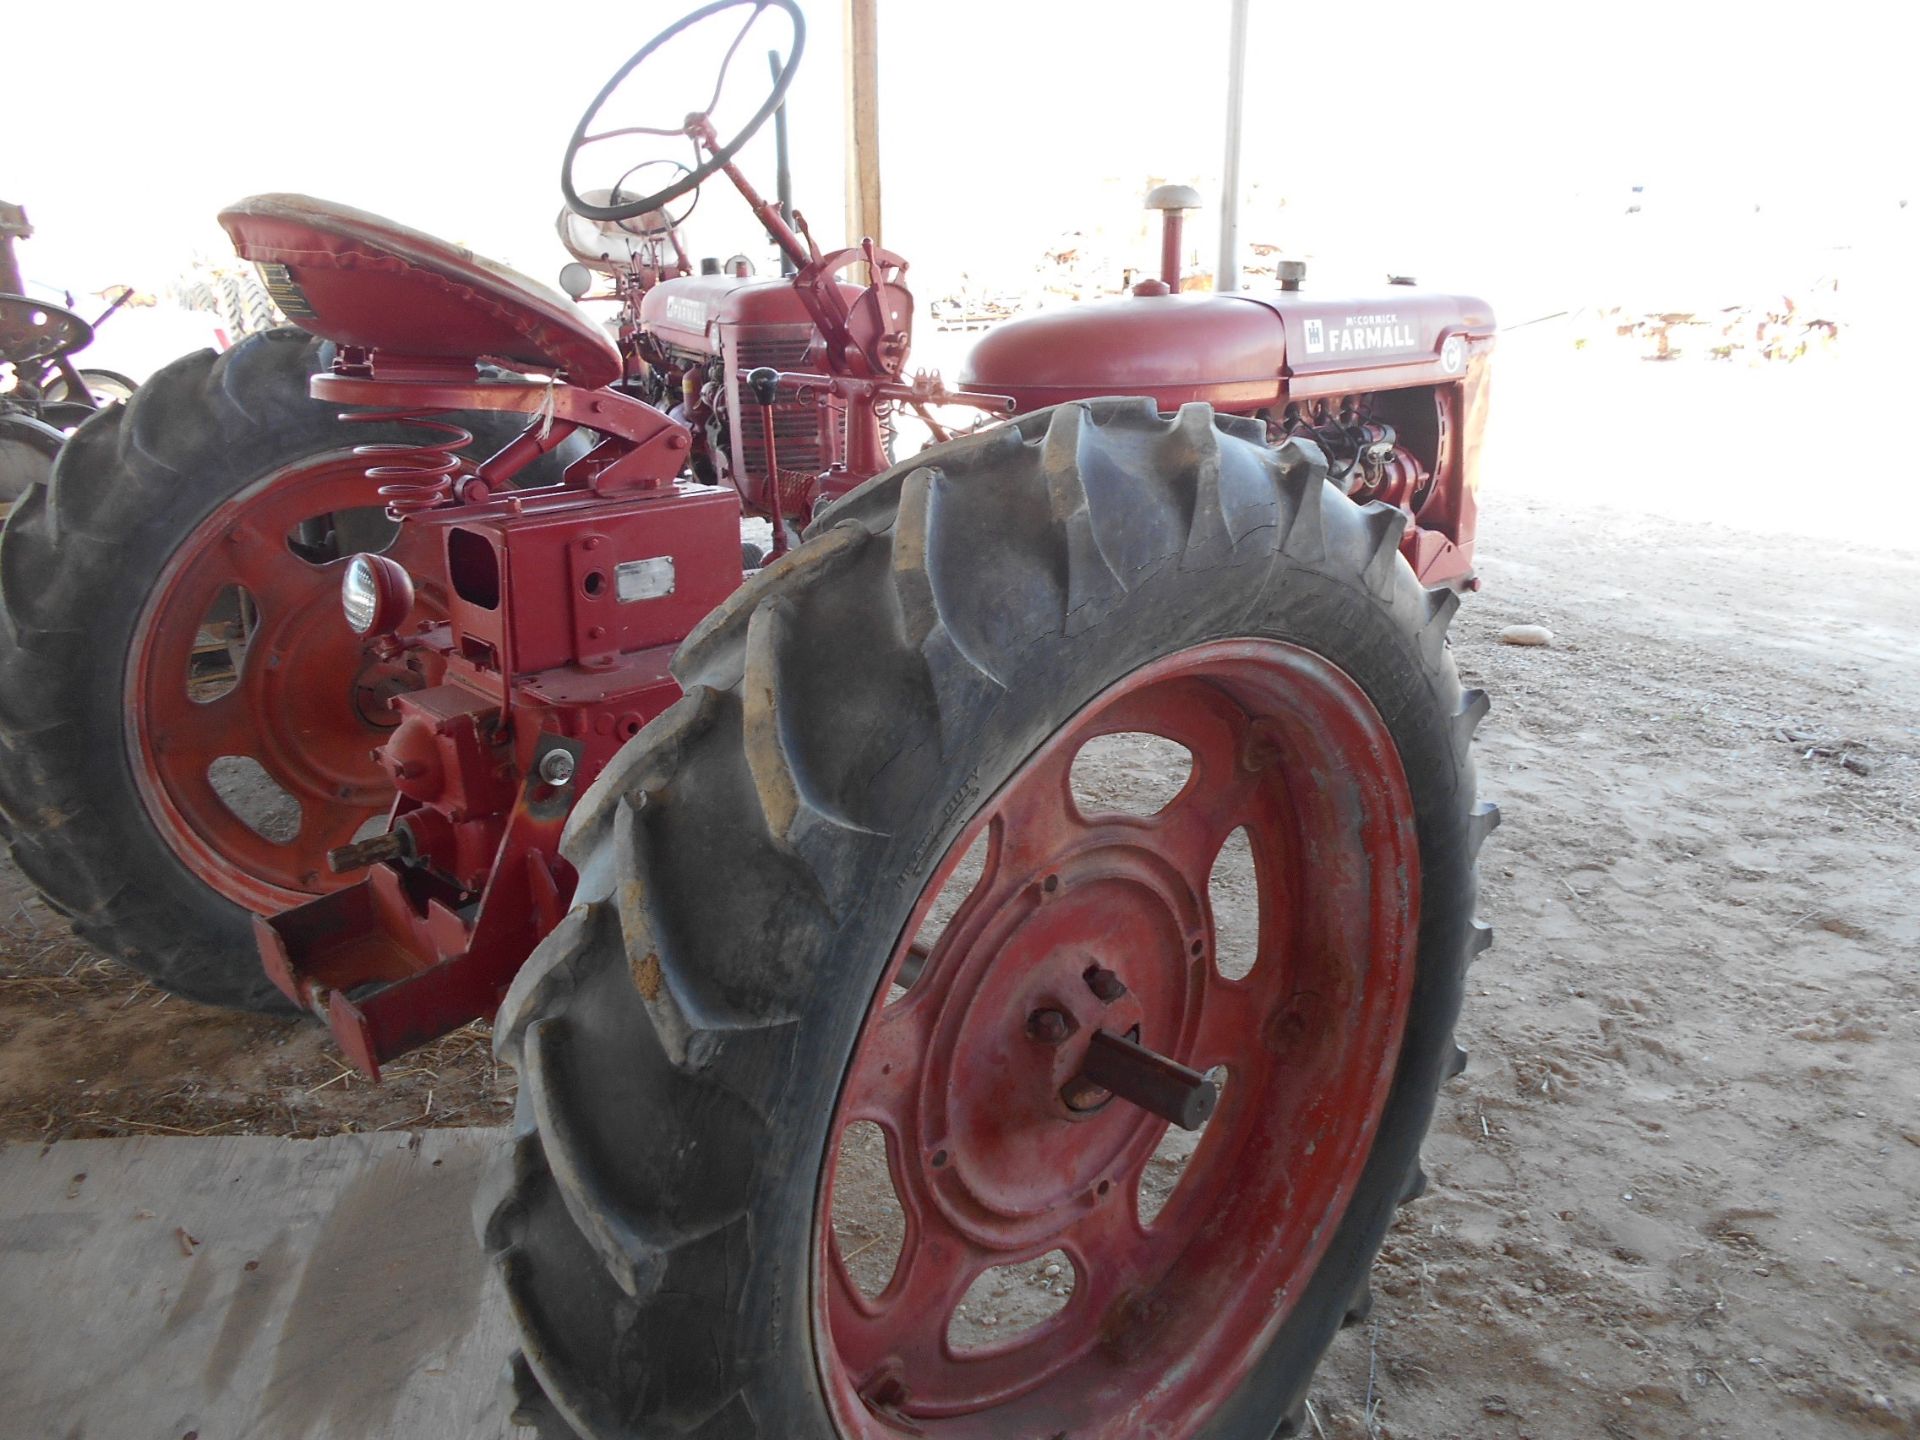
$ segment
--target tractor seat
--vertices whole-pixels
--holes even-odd
[[[269,291],[289,320],[316,335],[343,344],[417,358],[497,362],[513,368],[563,374],[574,385],[595,389],[621,378],[624,362],[611,340],[563,295],[510,268],[465,249],[367,212],[300,195],[272,194],[245,198],[218,216],[240,256],[260,267]]]

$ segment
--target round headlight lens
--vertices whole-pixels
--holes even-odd
[[[349,562],[342,582],[341,601],[347,624],[357,634],[367,634],[372,628],[379,611],[380,590],[379,581],[369,556],[360,553]]]
[[[362,553],[352,557],[343,574],[341,592],[342,609],[348,625],[356,634],[378,636],[393,633],[405,622],[414,602],[413,584],[405,569],[394,561],[378,555]]]

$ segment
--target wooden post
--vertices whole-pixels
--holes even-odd
[[[865,237],[882,242],[881,193],[878,118],[878,65],[876,0],[843,0],[843,53],[846,105],[846,151],[845,172],[848,244],[857,244]]]

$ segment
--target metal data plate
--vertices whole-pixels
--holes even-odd
[[[674,560],[672,556],[660,556],[625,562],[615,567],[617,601],[624,603],[658,598],[673,593],[675,586]]]

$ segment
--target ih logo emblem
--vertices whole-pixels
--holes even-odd
[[[1308,354],[1324,353],[1325,348],[1325,339],[1324,322],[1318,318],[1308,318],[1304,322],[1305,347]]]

